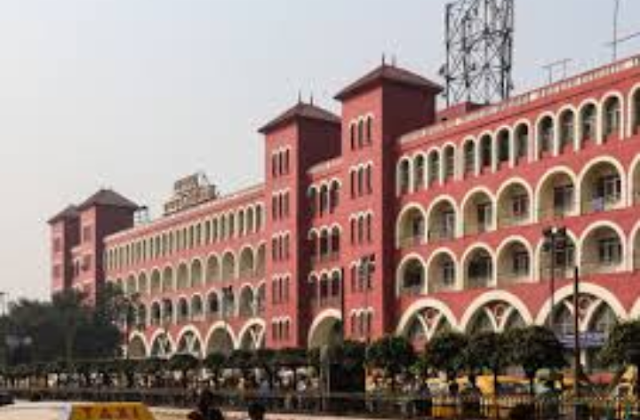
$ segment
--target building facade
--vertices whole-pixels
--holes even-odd
[[[419,346],[444,327],[467,331],[502,330],[533,323],[552,325],[561,335],[571,331],[573,311],[579,311],[581,330],[605,333],[615,319],[640,316],[640,57],[634,57],[531,91],[495,105],[462,104],[439,111],[436,106],[441,87],[419,75],[385,63],[339,92],[340,117],[311,104],[299,103],[260,129],[265,141],[264,183],[227,196],[213,196],[148,223],[134,224],[135,205],[112,191],[103,191],[76,208],[68,209],[51,220],[53,288],[82,287],[91,292],[104,282],[115,282],[136,299],[138,320],[128,347],[132,357],[163,356],[179,351],[200,355],[237,348],[320,346],[337,337],[367,341],[391,333],[405,335]],[[545,248],[542,231],[550,227],[566,227],[567,241],[561,249]],[[581,270],[579,308],[571,305],[573,266]]]

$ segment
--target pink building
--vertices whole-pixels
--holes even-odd
[[[442,88],[423,77],[395,66],[381,65],[337,94],[342,109],[339,117],[312,104],[299,103],[260,129],[265,141],[265,179],[260,185],[223,197],[196,185],[181,185],[168,215],[148,223],[134,224],[135,205],[112,191],[102,191],[76,208],[67,209],[52,220],[53,290],[79,286],[91,292],[102,282],[117,282],[127,293],[139,296],[138,327],[131,335],[129,348],[132,356],[163,355],[187,351],[199,355],[236,348],[318,346],[340,335],[341,322],[348,339],[367,340],[393,333],[405,335],[419,345],[443,327],[468,331],[503,330],[527,323],[548,324],[554,301],[554,326],[561,334],[571,328],[571,314],[578,309],[583,331],[605,331],[615,319],[640,316],[640,213],[640,57],[635,57],[487,106],[465,104],[439,111],[435,101]],[[542,231],[549,226],[566,226],[568,237],[566,248],[553,252],[544,249]],[[572,308],[570,279],[574,265],[581,267],[580,308]],[[556,290],[551,300],[550,280],[553,259]]]

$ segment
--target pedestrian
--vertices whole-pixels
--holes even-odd
[[[216,406],[214,394],[208,389],[201,390],[198,400],[196,410],[189,413],[187,417],[188,420],[224,420],[224,417],[220,409]]]
[[[263,404],[262,404],[258,402],[253,402],[249,405],[248,410],[248,415],[250,420],[264,420],[266,409]]]

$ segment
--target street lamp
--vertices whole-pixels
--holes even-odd
[[[124,324],[125,332],[125,360],[129,360],[129,348],[131,328],[133,323],[137,319],[138,315],[138,306],[140,299],[140,293],[134,293],[129,296],[123,296],[121,302],[124,312],[122,315],[122,320]]]
[[[550,227],[543,230],[543,250],[550,255],[550,311],[549,326],[551,330],[553,330],[554,324],[555,294],[556,257],[558,252],[564,252],[567,247],[567,232],[565,227]]]

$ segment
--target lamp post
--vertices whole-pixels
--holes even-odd
[[[554,327],[555,294],[556,256],[559,251],[566,251],[567,236],[566,227],[550,227],[543,230],[543,250],[549,253],[550,257],[550,288],[549,292],[550,296],[550,310],[549,327],[552,331]]]
[[[229,327],[227,319],[227,302],[234,302],[233,287],[234,286],[230,285],[222,288],[222,316],[223,326],[225,334],[229,334]],[[232,351],[233,345],[231,349]]]
[[[138,315],[138,305],[140,297],[139,293],[134,293],[129,296],[122,296],[122,306],[124,310],[123,318],[125,339],[125,360],[129,360],[129,348],[131,328],[134,322]]]

